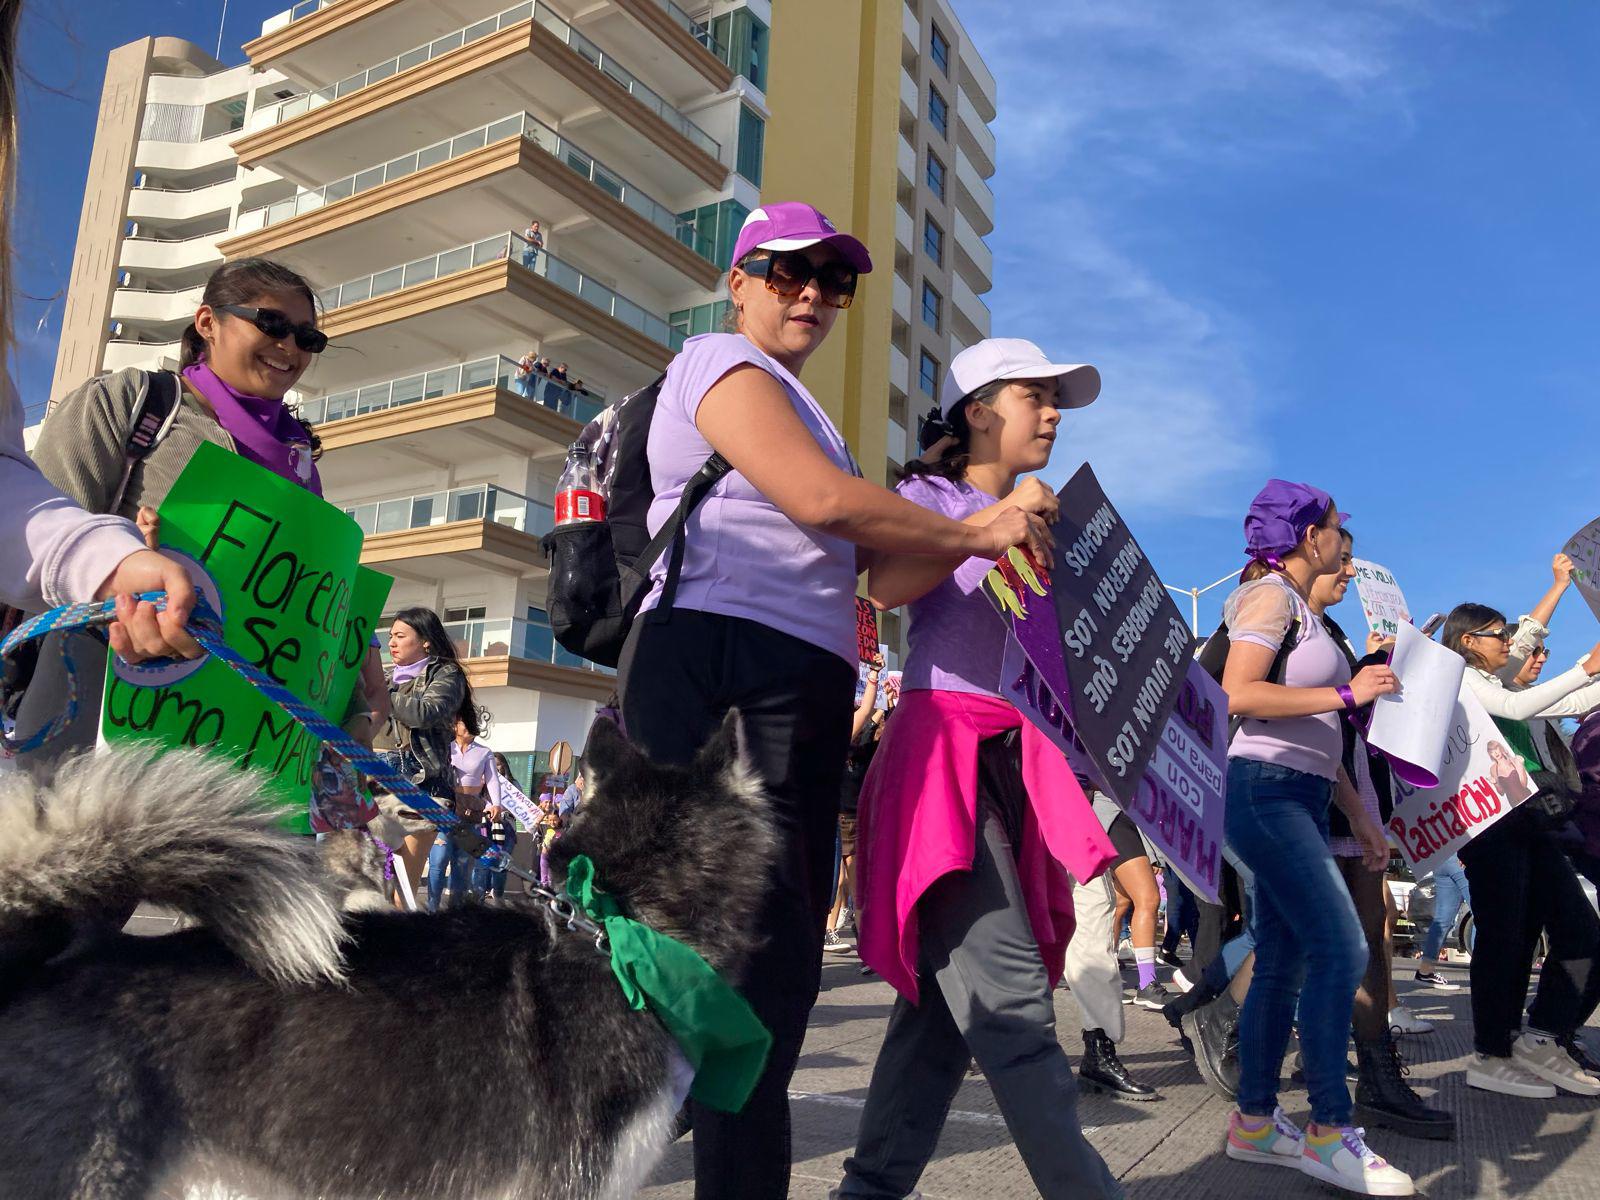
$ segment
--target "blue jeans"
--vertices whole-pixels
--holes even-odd
[[[506,884],[507,870],[493,870],[480,861],[474,863],[472,877],[472,889],[474,894],[481,897],[487,893],[497,898],[503,897]]]
[[[1239,1023],[1240,1059],[1239,1110],[1248,1116],[1269,1116],[1276,1107],[1282,1063],[1298,1006],[1301,1046],[1314,1123],[1347,1126],[1353,1109],[1345,1075],[1355,993],[1368,964],[1368,948],[1350,894],[1328,847],[1328,809],[1333,785],[1328,780],[1286,767],[1245,759],[1229,760],[1225,837],[1254,876],[1251,921],[1256,941],[1255,972]]]
[[[428,887],[428,912],[438,912],[448,873],[452,889],[451,907],[456,907],[466,901],[475,866],[479,860],[464,852],[457,850],[453,834],[441,833],[435,840],[429,854]]]
[[[1464,869],[1453,856],[1448,863],[1435,869],[1435,902],[1433,919],[1425,936],[1421,956],[1424,960],[1435,961],[1446,939],[1454,927],[1457,915],[1464,904],[1470,909],[1470,890]]]
[[[525,246],[522,252],[521,261],[523,267],[531,270],[535,268],[538,252],[536,248],[529,246]]]

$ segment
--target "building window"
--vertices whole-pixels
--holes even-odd
[[[710,49],[730,67],[736,75],[743,75],[757,88],[764,91],[769,33],[768,27],[745,6],[711,20],[705,39],[711,42]]]
[[[920,354],[919,384],[922,391],[931,398],[936,398],[940,371],[940,363],[924,349]]]
[[[928,187],[941,202],[946,199],[946,170],[944,165],[930,150],[927,155],[926,174],[926,182]]]
[[[922,289],[922,316],[924,323],[937,333],[940,329],[941,299],[940,294],[928,283],[924,282]]]
[[[731,308],[731,302],[725,299],[670,313],[669,323],[670,327],[684,337],[723,331],[726,317]]]
[[[724,270],[730,268],[733,250],[738,233],[750,211],[733,199],[726,199],[721,201],[679,214],[679,240]]]
[[[930,259],[936,264],[943,266],[943,244],[944,234],[942,230],[930,217],[925,214],[923,237],[923,247]]]
[[[930,48],[932,59],[941,72],[948,76],[949,72],[949,43],[937,26],[932,27]]]
[[[764,120],[748,107],[741,106],[739,118],[736,169],[739,174],[757,187],[761,186],[764,151]]]
[[[948,105],[937,89],[930,86],[929,92],[928,115],[931,122],[942,138],[948,139]]]

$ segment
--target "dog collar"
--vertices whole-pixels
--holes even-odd
[[[671,1034],[695,1073],[689,1093],[694,1100],[718,1111],[735,1112],[742,1110],[764,1069],[773,1038],[746,1001],[693,948],[624,914],[616,900],[597,886],[593,862],[582,854],[569,863],[565,892],[574,904],[605,930],[613,970],[632,1009],[649,1009]]]

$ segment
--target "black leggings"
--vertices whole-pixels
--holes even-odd
[[[642,616],[632,629],[619,665],[622,718],[628,736],[657,762],[681,764],[689,762],[734,706],[741,710],[747,752],[767,788],[777,826],[778,842],[771,892],[753,920],[763,939],[734,981],[775,1038],[766,1071],[742,1113],[729,1115],[692,1104],[697,1200],[784,1200],[790,1174],[790,1127],[787,1091],[819,988],[824,927],[831,904],[838,804],[849,740],[855,672],[843,658],[754,621],[677,608],[661,623]]]

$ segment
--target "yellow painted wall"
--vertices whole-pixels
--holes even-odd
[[[854,305],[840,317],[829,338],[807,363],[803,380],[839,426],[869,478],[883,482],[887,435],[895,241],[896,169],[902,5],[899,0],[784,0],[774,5],[768,99],[773,116],[766,130],[762,201],[802,200],[813,204],[867,245],[876,269],[863,280]],[[826,6],[828,19],[819,19],[818,9]]]

